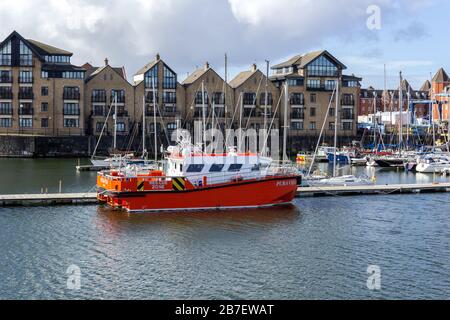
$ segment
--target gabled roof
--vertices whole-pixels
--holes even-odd
[[[326,50],[319,50],[321,51],[316,51],[304,54],[305,55],[299,55],[295,56],[287,61],[274,66],[270,69],[277,69],[287,67],[298,66],[299,68],[303,68],[305,67],[315,60],[323,55],[325,55],[336,64],[340,66],[342,69],[346,69],[347,67],[338,60]]]
[[[100,74],[103,70],[109,68],[116,72],[120,77],[127,81],[125,73],[124,67],[111,67],[110,65],[106,65],[102,67],[93,67],[88,63],[82,66],[86,69],[86,75],[85,82],[88,82],[93,79],[96,75]],[[85,67],[90,67],[88,66],[92,67],[88,69]]]
[[[210,70],[212,70],[207,62],[206,65],[203,67],[196,70],[187,77],[182,83],[182,85],[189,85],[193,83]]]
[[[245,71],[241,72],[234,78],[230,81],[229,85],[234,89],[240,86],[248,80],[256,71],[250,70],[249,71]]]
[[[155,60],[146,65],[135,73],[135,76],[138,75],[144,74],[149,70],[153,68],[159,61],[159,59],[155,59]]]
[[[402,90],[412,92],[410,91],[414,91],[411,87],[409,83],[406,79],[403,79],[401,83],[401,86]]]
[[[436,83],[440,83],[449,82],[450,80],[449,76],[447,74],[443,68],[440,68],[435,75],[432,80],[432,81]]]
[[[57,48],[53,46],[36,41],[37,40],[28,39],[27,41],[31,46],[35,46],[38,51],[42,51],[42,53],[40,54],[47,55],[45,54],[52,55],[62,55],[71,56],[74,54],[70,52],[62,49]]]
[[[17,32],[15,31],[13,31],[7,38],[0,43],[0,47],[1,47],[14,37],[17,37],[27,45],[28,45],[31,51],[42,61],[44,61],[44,59],[42,55],[42,52],[35,47],[35,46],[30,43]]]
[[[422,86],[419,91],[429,91],[431,88],[431,84],[429,80],[426,80]]]

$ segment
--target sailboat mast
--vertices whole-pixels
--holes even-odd
[[[399,96],[399,152],[401,156],[403,142],[403,102],[402,77],[402,73],[400,70],[400,77]]]
[[[265,93],[265,100],[264,119],[264,131],[263,137],[264,135],[264,141],[268,140],[267,139],[267,118],[268,98],[268,88],[269,68],[269,63],[270,63],[267,59],[266,61],[266,74]],[[264,143],[264,148],[262,151],[262,155],[265,156],[266,156],[266,146]]]
[[[379,149],[377,147],[377,116],[376,103],[377,95],[375,91],[374,94],[373,102],[374,120],[374,150],[375,150]]]
[[[228,127],[228,120],[227,116],[228,112],[227,105],[227,99],[226,99],[228,80],[228,57],[226,53],[225,54],[225,69],[224,78],[225,82],[224,87],[224,94],[223,98],[225,115],[225,126],[224,130],[226,131]]]
[[[288,99],[289,85],[287,81],[286,82],[285,87],[285,91],[284,116],[284,120],[283,139],[283,161],[286,162],[288,161],[287,148],[287,131],[289,127],[288,124],[288,118],[287,114],[288,108]]]
[[[157,140],[157,134],[156,115],[156,111],[157,105],[156,100],[155,81],[154,74],[152,77],[152,84],[153,102],[153,111],[154,131],[154,143],[155,161],[159,160],[158,159]]]
[[[117,94],[115,94],[114,101],[115,108],[114,117],[114,137],[113,148],[115,152],[117,148]]]
[[[144,93],[143,100],[143,106],[142,113],[143,111],[142,128],[142,134],[143,152],[143,158],[147,158],[146,141],[146,116],[145,99],[145,95]]]
[[[203,129],[202,127],[203,133],[203,151],[206,152],[206,121],[205,102],[205,96],[204,85],[204,81],[202,81],[202,113]]]
[[[334,150],[333,173],[333,177],[337,177],[337,145],[338,125],[338,115],[339,107],[340,91],[339,93],[340,78],[338,78],[336,86],[336,99],[335,122],[334,127],[335,131],[334,140]]]

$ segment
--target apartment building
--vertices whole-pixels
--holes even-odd
[[[0,43],[0,134],[37,134],[54,136],[65,135],[84,135],[84,108],[83,103],[85,70],[71,64],[72,53],[34,40],[24,38],[15,31]]]
[[[102,67],[95,67],[87,63],[81,67],[86,70],[84,101],[86,118],[86,135],[99,135],[103,132],[106,135],[114,135],[114,119],[113,115],[117,115],[116,124],[116,131],[117,135],[127,135],[134,129],[136,124],[135,109],[135,97],[133,85],[127,81],[124,67],[111,67],[107,58]]]
[[[177,73],[167,64],[162,60],[158,53],[154,60],[147,64],[134,75],[134,92],[135,108],[134,121],[142,125],[143,114],[145,110],[146,130],[150,135],[155,133],[154,122],[156,115],[156,133],[160,142],[165,143],[171,140],[171,136],[174,131],[183,125],[185,117],[185,88],[179,83]]]
[[[258,69],[256,64],[253,64],[250,70],[241,72],[233,79],[231,80],[230,85],[233,90],[233,97],[236,105],[234,114],[236,119],[235,123],[239,123],[238,127],[246,128],[250,128],[258,130],[264,128],[264,123],[268,129],[272,123],[273,130],[279,128],[280,113],[281,107],[279,98],[280,96],[280,91],[267,77],[267,76]]]
[[[214,118],[214,127],[222,130],[230,126],[235,110],[233,91],[229,84],[206,62],[204,66],[199,68],[189,75],[182,83],[185,90],[185,119],[187,124],[186,129],[192,129],[194,121],[203,121],[203,115],[206,120],[206,128],[211,129]]]
[[[342,74],[347,67],[325,50],[296,56],[284,62],[272,67],[273,73],[270,78],[283,96],[286,84],[288,89],[288,106],[289,136],[318,136],[322,126],[325,120],[325,134],[334,134],[336,98],[333,93],[338,82],[340,88],[338,97],[339,111],[338,117],[339,125],[339,135],[350,137],[356,135],[356,114],[359,103],[360,78]]]
[[[448,121],[450,115],[449,111],[450,105],[450,78],[444,69],[440,68],[437,72],[432,79],[431,86],[431,97],[437,102],[433,106],[433,118],[437,121],[441,120]]]

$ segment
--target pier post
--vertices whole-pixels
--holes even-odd
[[[62,180],[60,180],[59,183],[59,192],[61,195],[62,191]]]

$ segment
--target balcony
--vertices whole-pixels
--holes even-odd
[[[0,77],[0,83],[7,84],[12,84],[13,82],[13,77],[11,76],[4,76]]]
[[[117,103],[124,104],[125,102],[125,96],[117,96]],[[110,99],[112,105],[115,101],[115,96],[111,96]]]
[[[344,120],[353,120],[355,119],[355,115],[352,110],[351,112],[350,112],[346,110],[345,110],[341,112],[341,119]]]
[[[19,115],[24,116],[33,116],[34,114],[34,108],[30,107],[21,107],[23,108],[19,108]]]
[[[13,99],[13,93],[11,92],[3,91],[5,92],[0,92],[0,99],[11,100]]]
[[[343,100],[341,100],[341,105],[344,106],[355,106],[355,100],[345,99]]]
[[[0,109],[0,115],[4,115],[2,116],[8,115],[12,116],[13,114],[13,109],[11,108],[2,108],[4,109]]]
[[[78,92],[64,92],[63,95],[63,99],[66,100],[75,100],[79,101],[80,99],[80,93]]]
[[[305,113],[303,112],[291,112],[290,116],[292,118],[290,119],[295,119],[300,120],[305,119]]]
[[[94,103],[106,103],[106,96],[92,96],[91,98],[91,102]]]
[[[19,91],[19,99],[22,100],[30,100],[34,99],[34,93],[29,91]]]
[[[291,107],[297,106],[298,107],[303,107],[305,105],[305,101],[304,100],[300,100],[294,99],[296,100],[291,99],[290,102]]]
[[[335,88],[332,86],[327,85],[323,84],[320,85],[308,86],[305,88],[309,91],[334,91]]]

